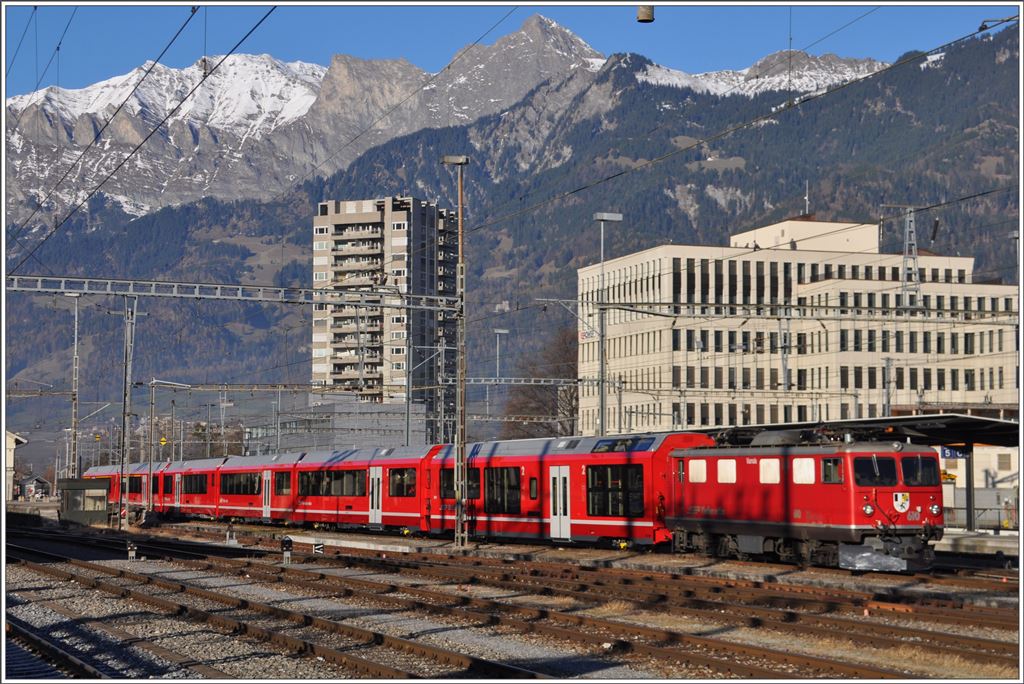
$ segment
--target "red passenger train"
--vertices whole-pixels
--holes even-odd
[[[671,544],[675,550],[754,558],[775,558],[864,570],[906,570],[927,567],[935,555],[928,542],[942,538],[943,512],[938,459],[931,448],[897,442],[841,442],[787,432],[765,432],[747,446],[720,445],[703,433],[667,433],[606,437],[575,437],[485,442],[468,445],[466,515],[471,537],[642,545]],[[136,515],[147,507],[162,515],[257,521],[441,535],[455,529],[454,450],[450,444],[437,446],[303,452],[251,457],[234,457],[154,464],[134,464],[127,470],[126,515]],[[110,478],[110,501],[115,510],[121,494],[118,466],[91,467],[83,476]]]

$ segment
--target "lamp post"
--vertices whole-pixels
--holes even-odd
[[[468,537],[465,510],[465,501],[467,486],[466,420],[465,394],[466,390],[465,327],[466,320],[465,299],[465,268],[463,242],[463,167],[470,161],[467,155],[445,155],[442,159],[443,164],[457,166],[458,198],[458,256],[456,289],[458,302],[457,327],[457,346],[456,423],[455,449],[456,453],[455,475],[456,501],[456,522],[454,540],[456,548],[465,548],[468,544]]]
[[[596,212],[592,218],[600,223],[600,277],[598,306],[599,322],[599,436],[606,436],[606,354],[605,349],[606,327],[605,290],[604,257],[604,222],[621,222],[623,217],[621,213]]]
[[[500,369],[500,336],[509,334],[509,329],[503,329],[495,328],[493,330],[496,336],[496,369],[495,380],[498,381],[501,376]],[[489,397],[489,385],[485,386],[487,409],[486,411],[488,415],[490,414]]]

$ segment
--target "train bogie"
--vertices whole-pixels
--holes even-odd
[[[933,450],[890,443],[834,443],[792,446],[719,447],[681,451],[672,456],[673,489],[672,510],[668,520],[676,550],[697,550],[737,556],[773,556],[788,560],[858,569],[909,570],[931,562],[927,542],[941,537],[943,522],[937,460]],[[897,460],[906,460],[906,478],[899,474]]]
[[[618,546],[671,544],[675,550],[754,558],[766,557],[859,569],[904,570],[928,565],[932,556],[929,542],[941,538],[943,521],[937,458],[931,449],[896,443],[772,443],[770,438],[746,447],[719,446],[708,436],[693,432],[609,437],[579,437],[491,442],[467,445],[466,531],[474,538],[545,540],[557,543],[612,543]],[[335,528],[447,534],[456,526],[455,451],[451,445],[389,449],[371,449],[226,458],[158,464],[150,477],[148,465],[137,464],[126,470],[128,509],[233,520],[257,520]],[[85,477],[111,477],[111,502],[120,501],[120,473],[116,467],[92,468]]]

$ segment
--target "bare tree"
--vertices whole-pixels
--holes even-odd
[[[512,439],[571,435],[575,433],[578,408],[578,386],[517,385],[511,387],[506,408],[506,416],[549,417],[553,419],[540,422],[518,421],[502,423],[501,439]],[[538,354],[525,357],[517,366],[517,377],[572,379],[577,379],[577,332],[575,328],[565,328],[556,332],[550,342],[544,346]]]

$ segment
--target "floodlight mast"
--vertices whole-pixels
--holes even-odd
[[[465,269],[463,235],[463,167],[470,161],[467,155],[445,155],[442,159],[442,164],[457,166],[458,198],[458,256],[456,289],[458,303],[456,352],[457,358],[456,411],[455,460],[454,476],[455,484],[456,514],[454,540],[456,548],[465,548],[468,544],[468,528],[466,516],[467,475],[468,467],[466,448],[466,360],[465,327],[466,321],[465,298]]]

